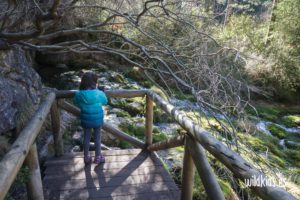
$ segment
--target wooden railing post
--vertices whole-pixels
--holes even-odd
[[[181,196],[181,200],[192,200],[193,194],[194,177],[195,173],[195,166],[188,148],[187,145],[186,138],[185,141],[185,145],[184,150],[185,148],[183,161],[182,180],[182,187]]]
[[[211,200],[216,200],[214,199],[221,200],[225,200],[224,194],[223,193],[212,170],[212,169],[206,156],[203,147],[193,139],[188,136],[186,138],[186,147],[188,147],[189,151],[191,154],[196,167],[201,179],[203,185],[207,194],[208,198]]]
[[[53,104],[51,108],[51,119],[53,136],[54,140],[54,144],[55,154],[56,156],[60,156],[63,155],[64,151],[63,141],[62,137],[62,133],[60,130],[60,111],[57,104],[58,104],[58,100],[56,100]]]
[[[145,140],[146,146],[147,146],[151,145],[153,140],[152,139],[153,123],[153,102],[151,98],[147,95],[146,96],[146,114],[145,131]]]
[[[25,162],[29,169],[29,180],[27,184],[27,191],[28,199],[33,200],[42,200],[44,199],[42,182],[41,177],[40,169],[39,165],[37,149],[35,142],[31,147],[27,155]]]

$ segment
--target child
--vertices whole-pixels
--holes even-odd
[[[89,149],[91,134],[91,129],[95,130],[94,131],[95,145],[95,156],[94,163],[98,164],[105,162],[105,158],[101,155],[101,140],[100,129],[103,124],[103,120],[104,116],[102,106],[107,104],[107,98],[104,92],[97,89],[97,75],[91,72],[87,72],[82,75],[80,86],[80,90],[75,94],[74,101],[75,104],[78,105],[81,111],[80,117],[82,126],[84,130],[84,160],[85,164],[89,164],[93,161],[89,154]]]

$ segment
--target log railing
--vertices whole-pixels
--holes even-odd
[[[146,97],[146,103],[145,142],[141,141],[117,129],[111,124],[104,122],[103,129],[112,134],[119,139],[127,141],[136,147],[146,149],[149,151],[156,151],[184,145],[185,149],[183,161],[182,184],[182,188],[181,199],[186,200],[192,199],[192,195],[195,169],[197,169],[206,192],[209,199],[216,199],[220,200],[225,199],[223,194],[206,156],[204,149],[206,150],[222,163],[238,178],[242,180],[249,179],[255,176],[265,176],[261,173],[236,153],[228,148],[221,142],[216,139],[208,132],[192,121],[181,112],[152,91],[148,90],[113,90],[111,91],[104,91],[109,98],[121,98]],[[48,114],[51,113],[51,119],[56,156],[62,155],[64,151],[63,146],[62,131],[60,131],[60,109],[66,110],[76,116],[80,116],[80,109],[64,100],[66,98],[72,98],[77,91],[73,90],[67,91],[57,91],[56,94],[50,93],[46,98],[30,121],[13,144],[11,149],[0,162],[0,200],[4,198],[22,165],[25,159],[29,169],[30,179],[27,185],[29,199],[43,199],[43,192],[35,140]],[[177,136],[163,141],[152,144],[153,114],[153,107],[154,103],[174,118],[179,125],[188,132],[186,135]],[[297,199],[282,188],[265,186],[252,188],[257,195],[264,199],[276,200],[289,199]]]

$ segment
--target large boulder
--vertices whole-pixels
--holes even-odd
[[[15,47],[9,50],[0,51],[0,118],[0,134],[1,134],[15,130],[19,131],[27,121],[39,103],[41,94],[42,85],[41,80],[39,76],[32,67],[32,63],[31,57],[28,52],[26,52],[20,48]]]

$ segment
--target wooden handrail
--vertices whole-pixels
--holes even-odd
[[[145,143],[144,143],[137,139],[132,137],[125,133],[115,128],[110,124],[106,122],[104,122],[102,127],[105,131],[109,132],[118,138],[126,141],[132,144],[136,147],[141,148],[145,148]],[[73,105],[65,101],[60,101],[59,104],[59,106],[63,109],[76,116],[79,117],[80,113],[80,109]]]
[[[105,90],[104,92],[107,96],[108,97],[126,98],[139,97],[144,97],[147,93],[148,90]],[[59,90],[55,92],[56,94],[56,98],[70,98],[74,97],[75,93],[79,90]]]
[[[266,178],[264,174],[259,171],[253,166],[245,160],[238,154],[227,147],[221,142],[216,139],[207,131],[195,123],[182,112],[167,102],[158,95],[152,91],[148,91],[147,95],[151,97],[155,103],[161,107],[164,111],[172,116],[181,127],[188,131],[189,135],[202,145],[203,147],[223,164],[232,172],[235,176],[243,181],[246,179],[250,179],[254,177],[261,177]],[[255,193],[259,196],[264,199],[271,200],[284,200],[282,199],[296,200],[296,198],[285,190],[281,188],[277,187],[263,186],[265,187],[251,187]]]
[[[199,172],[207,193],[210,198],[224,199],[216,180],[212,172],[202,147],[203,147],[222,163],[237,177],[242,180],[249,179],[255,176],[260,176],[264,177],[264,175],[248,163],[239,155],[214,138],[211,134],[192,121],[184,114],[150,90],[112,90],[105,92],[108,97],[128,98],[137,97],[144,97],[146,94],[146,114],[145,143],[115,128],[108,123],[104,123],[103,129],[111,133],[118,138],[129,142],[135,146],[141,148],[146,148],[151,151],[175,147],[183,144],[184,136],[179,136],[171,138],[167,140],[152,144],[153,102],[169,114],[188,132],[188,136],[184,137],[186,141],[183,172],[183,184],[188,183],[188,185],[183,187],[182,195],[182,199],[186,200],[192,198],[192,194],[193,176],[195,168],[192,161],[196,164],[197,169],[206,172]],[[56,155],[63,155],[63,144],[62,137],[60,129],[59,107],[79,117],[81,111],[75,106],[65,101],[59,99],[73,97],[76,91],[75,89],[70,91],[56,91],[56,94],[50,93],[27,125],[13,144],[11,149],[0,162],[0,200],[4,198],[23,163],[25,159],[31,173],[30,178],[31,178],[28,190],[31,193],[35,192],[36,195],[31,194],[31,198],[36,199],[43,199],[43,194],[41,188],[41,184],[39,168],[35,170],[38,164],[36,147],[34,142],[45,120],[51,109],[52,126],[54,135]],[[282,188],[264,186],[266,187],[256,187],[252,188],[261,198],[273,200],[290,199],[297,199]],[[207,188],[213,186],[214,188]],[[208,186],[205,182],[209,183]]]
[[[55,93],[50,93],[46,98],[29,122],[28,122],[26,127],[21,131],[18,137],[13,144],[0,163],[0,200],[4,199],[4,198],[12,184],[26,157],[34,142],[37,137],[46,118],[55,99]],[[41,180],[34,180],[30,181],[34,185],[37,182],[40,182],[36,184],[41,184]],[[30,154],[32,158],[36,158],[36,152],[31,152],[35,155]],[[36,168],[36,160],[32,164]],[[36,192],[42,193],[42,191],[37,191],[36,189],[32,189]],[[37,172],[32,171],[35,175]],[[33,176],[34,179],[37,176]]]

